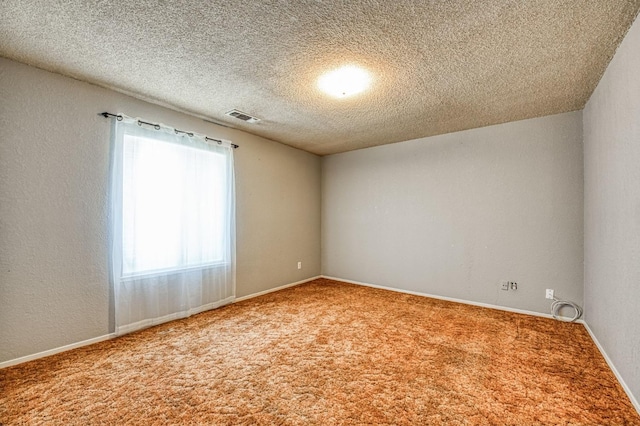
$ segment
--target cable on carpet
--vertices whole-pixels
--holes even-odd
[[[583,312],[581,307],[575,303],[570,301],[561,300],[554,297],[551,306],[551,312],[554,319],[565,322],[574,322],[581,317]],[[574,309],[575,313],[573,317],[569,318],[567,317],[563,317],[559,315],[561,309],[567,307]]]

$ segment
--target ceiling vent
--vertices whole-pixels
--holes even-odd
[[[248,123],[256,123],[262,120],[259,119],[241,111],[234,109],[224,113],[227,115],[239,119]]]

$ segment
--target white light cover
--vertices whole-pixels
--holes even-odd
[[[321,76],[318,81],[318,86],[321,90],[330,95],[335,97],[342,98],[350,96],[361,92],[369,87],[371,80],[369,73],[365,70],[356,66],[351,65],[347,65],[329,72]]]

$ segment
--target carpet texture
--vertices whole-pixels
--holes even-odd
[[[400,424],[573,424],[640,424],[640,418],[582,325],[561,323],[551,320],[436,300],[320,279],[312,282],[111,340],[13,367],[0,370],[0,422],[4,424],[285,424]]]

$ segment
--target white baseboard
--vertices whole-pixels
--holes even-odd
[[[105,335],[78,342],[29,355],[2,362],[0,362],[0,369],[16,365],[41,358],[100,342],[117,337],[117,332]],[[232,301],[228,300],[207,305],[196,309],[188,313],[193,314],[215,308],[228,303],[233,303],[259,296],[314,280],[322,276],[316,276],[311,278],[288,284],[271,289],[249,295],[238,298]],[[163,317],[163,321],[146,324],[138,323],[123,327],[120,331],[120,335],[140,329],[152,326],[158,323],[170,320],[183,318],[185,316],[176,316],[175,318]]]
[[[186,311],[171,314],[156,318],[148,319],[116,328],[116,335],[120,336],[126,334],[154,326],[179,319],[183,319],[202,312],[218,308],[228,304],[233,303],[234,299],[233,297],[228,297],[228,298],[215,302],[210,303],[193,308]]]
[[[594,342],[610,368],[621,385],[626,393],[637,412],[640,414],[640,404],[631,391],[621,376],[613,363],[593,332],[585,321],[584,326]]]
[[[0,369],[23,363],[56,354],[62,352],[67,351],[100,342],[116,337],[116,333],[111,333],[109,334],[89,339],[71,344],[48,350],[14,359],[2,362],[0,362]]]
[[[426,293],[407,290],[355,281],[334,277],[322,275],[321,277],[327,279],[375,288],[413,295],[426,297],[463,304],[476,306],[493,309],[510,312],[547,318],[554,319],[552,315],[543,313],[496,305],[460,299]],[[585,323],[582,319],[576,321],[576,323]]]
[[[259,292],[237,298],[235,299],[234,303],[253,298],[267,294],[287,288],[302,284],[308,282],[321,278],[323,277],[321,275],[309,278],[299,281],[292,283],[287,284],[277,287]]]

